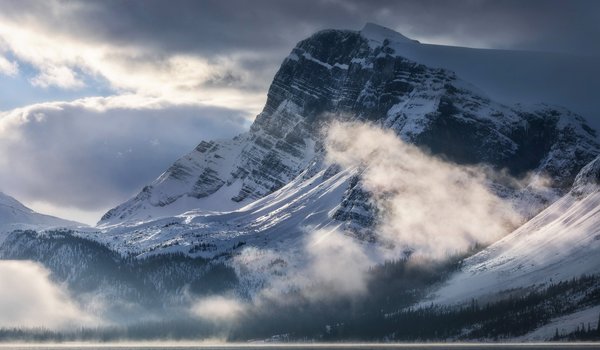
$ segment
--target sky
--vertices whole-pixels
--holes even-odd
[[[0,0],[0,189],[36,210],[91,224],[95,223],[105,211],[129,198],[202,140],[231,137],[247,129],[264,104],[268,87],[280,64],[297,42],[319,30],[330,28],[358,30],[368,21],[386,26],[423,43],[490,49],[537,51],[557,53],[560,57],[579,57],[590,62],[600,55],[600,1],[476,0],[450,1],[417,0],[403,1],[314,0],[309,2],[283,0],[155,1],[48,1]],[[577,110],[582,96],[589,100],[596,92],[582,85],[581,92],[566,91],[581,98],[570,105],[599,127],[592,102]]]

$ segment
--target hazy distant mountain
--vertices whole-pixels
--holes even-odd
[[[0,233],[10,231],[17,229],[37,229],[63,227],[74,227],[85,226],[85,225],[51,216],[38,213],[27,207],[12,197],[0,192]]]

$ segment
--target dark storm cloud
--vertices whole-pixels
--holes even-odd
[[[230,86],[240,82],[242,79],[240,76],[231,71],[227,71],[223,73],[215,73],[204,82],[204,85],[220,87],[225,86]]]
[[[165,1],[157,0],[135,1],[106,0],[94,2],[67,1],[58,3],[19,1],[5,2],[2,6],[5,15],[26,19],[41,20],[50,27],[66,33],[76,33],[91,40],[149,47],[166,52],[196,52],[205,55],[226,54],[242,50],[279,52],[289,50],[295,42],[320,29],[329,28],[359,29],[366,22],[371,21],[403,31],[419,38],[448,38],[457,43],[522,49],[560,51],[576,53],[600,53],[600,41],[596,40],[600,35],[600,1],[536,0],[475,0],[453,1],[425,0],[394,1],[326,0],[305,1],[279,0],[227,0],[203,1],[185,0]]]
[[[130,57],[125,53],[122,60],[158,62],[176,54],[189,54],[201,57],[218,67],[220,58],[227,57],[235,60],[235,65],[228,73],[220,72],[206,81],[205,87],[229,86],[246,91],[265,90],[282,60],[296,43],[318,30],[329,28],[359,29],[367,22],[374,22],[399,31],[408,36],[426,42],[475,47],[551,51],[583,55],[600,55],[600,1],[582,0],[577,1],[557,0],[474,0],[452,1],[428,0],[363,0],[320,0],[308,1],[286,0],[222,0],[124,1],[114,0],[94,1],[67,1],[49,2],[12,0],[2,2],[0,15],[26,25],[31,24],[45,28],[51,35],[74,36],[81,40],[98,44],[135,48],[137,53]],[[245,73],[246,79],[238,78]]]
[[[82,24],[105,39],[141,42],[168,50],[197,50],[208,53],[245,49],[252,50],[287,50],[297,41],[317,30],[331,27],[338,28],[359,29],[365,22],[372,21],[398,29],[407,29],[414,35],[428,37],[450,37],[457,42],[484,44],[491,39],[495,45],[511,48],[589,53],[600,53],[600,41],[596,40],[600,35],[600,2],[596,1],[538,0],[451,1],[427,0],[395,1],[333,1],[329,0],[311,1],[239,1],[162,1],[156,0],[135,2],[114,0],[90,6]]]

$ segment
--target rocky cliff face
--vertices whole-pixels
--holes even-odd
[[[267,102],[248,132],[228,141],[201,142],[194,151],[182,158],[134,198],[108,212],[100,222],[105,225],[172,215],[198,208],[213,211],[234,210],[281,188],[309,167],[316,171],[322,167],[322,148],[320,144],[322,128],[332,119],[369,121],[392,129],[402,138],[451,161],[468,164],[486,163],[496,168],[505,168],[517,176],[532,171],[549,175],[557,189],[568,189],[579,169],[590,161],[600,150],[595,133],[582,118],[564,109],[543,105],[533,107],[507,106],[497,103],[449,71],[430,68],[397,55],[394,46],[400,43],[404,45],[410,40],[388,29],[369,24],[360,32],[336,30],[322,31],[299,43],[284,61],[269,90]]]

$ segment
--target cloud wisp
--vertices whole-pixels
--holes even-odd
[[[218,295],[217,295],[199,299],[192,302],[191,312],[192,316],[205,320],[221,323],[226,322],[230,322],[240,316],[240,315],[244,310],[246,306],[240,301],[234,298]]]
[[[49,271],[37,263],[26,261],[0,261],[0,311],[0,328],[24,327],[28,328],[41,327],[54,330],[64,330],[75,327],[89,326],[96,326],[100,324],[99,320],[84,311],[69,297],[68,293],[49,279]]]
[[[326,142],[328,160],[345,168],[365,168],[361,175],[363,186],[371,195],[381,214],[380,223],[375,230],[380,240],[388,241],[402,251],[411,251],[415,254],[437,259],[463,252],[478,243],[487,244],[510,232],[522,219],[511,205],[491,192],[486,185],[484,172],[475,167],[467,167],[448,163],[426,154],[415,146],[403,142],[391,131],[364,124],[333,123],[329,129]]]
[[[0,55],[0,74],[6,75],[12,77],[17,75],[19,71],[19,67],[17,63],[13,61],[11,61],[4,57]]]

